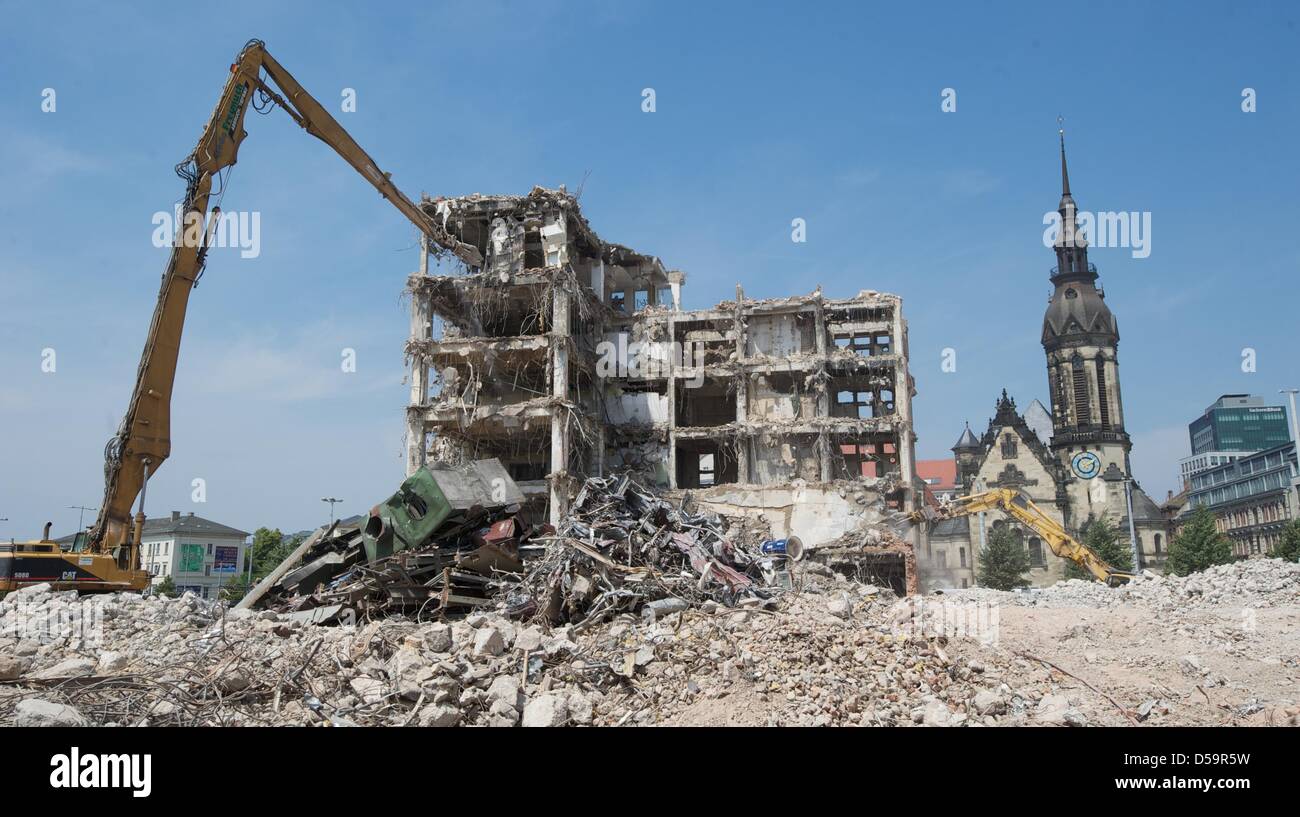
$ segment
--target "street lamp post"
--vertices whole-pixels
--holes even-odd
[[[1300,393],[1300,389],[1294,388],[1279,389],[1279,393],[1284,393],[1288,395],[1290,407],[1292,431],[1292,437],[1298,459],[1300,457],[1300,417],[1297,416],[1296,405],[1296,394]],[[1300,494],[1300,483],[1296,483],[1296,491]]]
[[[334,521],[334,505],[343,502],[344,500],[331,497],[321,498],[321,502],[326,502],[330,504],[330,524],[332,525]]]
[[[67,506],[71,509],[76,509],[80,511],[79,516],[78,532],[84,530],[84,513],[87,511],[95,511],[99,509],[83,506],[78,506]]]
[[[1124,483],[1126,498],[1127,514],[1128,518],[1133,569],[1135,573],[1142,569],[1140,555],[1135,528],[1131,489],[1132,481],[1131,477],[1125,477]]]

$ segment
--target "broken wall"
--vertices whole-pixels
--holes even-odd
[[[767,525],[772,538],[786,538],[792,535],[798,536],[807,548],[813,548],[836,540],[848,533],[882,523],[880,492],[874,484],[844,481],[830,484],[796,484],[765,486],[721,486],[691,492],[691,500],[703,509],[730,517],[744,517],[760,520]]]

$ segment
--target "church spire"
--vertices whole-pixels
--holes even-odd
[[[1077,205],[1072,197],[1070,189],[1064,139],[1063,117],[1058,116],[1061,161],[1062,194],[1058,208],[1059,217],[1058,232],[1054,245],[1058,264],[1051,272],[1053,284],[1064,278],[1095,281],[1097,276],[1087,259],[1087,240],[1079,223]]]
[[[1058,116],[1058,125],[1062,125],[1059,130],[1061,159],[1062,185],[1062,199],[1070,197],[1070,191],[1064,139],[1063,117]]]

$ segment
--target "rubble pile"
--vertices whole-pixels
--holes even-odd
[[[512,621],[499,613],[475,613],[455,622],[416,622],[399,616],[363,623],[319,627],[273,611],[227,610],[192,597],[161,599],[122,594],[92,597],[50,592],[47,585],[25,588],[0,604],[0,723],[138,725],[628,725],[711,720],[758,702],[757,722],[791,724],[955,724],[996,718],[989,694],[1006,696],[984,683],[984,665],[945,654],[943,640],[899,633],[892,592],[821,574],[804,585],[834,592],[786,594],[778,611],[750,603],[734,609],[707,598],[697,607],[649,616],[618,614],[610,621],[581,628]],[[84,629],[56,626],[70,622],[94,624]],[[984,714],[972,708],[983,693]]]
[[[1288,685],[1287,633],[1274,631],[1262,617],[1258,634],[1229,632],[1235,607],[1191,607],[1187,629],[1216,641],[1189,655],[1189,638],[1135,609],[1099,611],[1100,618],[1081,623],[1074,605],[1024,611],[1042,620],[1021,621],[1004,608],[1001,640],[933,631],[933,604],[975,605],[949,595],[900,599],[891,590],[845,577],[814,561],[791,564],[793,589],[769,600],[743,594],[733,608],[704,594],[688,605],[612,608],[601,621],[583,606],[584,619],[558,624],[510,619],[503,598],[491,609],[446,622],[401,615],[322,626],[273,610],[232,610],[193,598],[161,599],[122,594],[82,597],[34,585],[0,600],[0,724],[421,726],[644,725],[912,725],[945,726],[1297,723],[1300,713]],[[1257,575],[1260,596],[1288,591],[1278,585],[1292,567],[1237,566],[1234,576]],[[1136,616],[1138,624],[1102,631],[1111,616]],[[1069,632],[1034,638],[1042,627],[1061,618]],[[1267,692],[1242,672],[1270,673]],[[1246,653],[1222,651],[1220,642],[1256,646]],[[1023,594],[999,594],[1012,605]],[[1116,633],[1137,632],[1131,644]],[[623,555],[611,544],[606,559]],[[716,579],[719,597],[730,591]]]
[[[686,500],[679,508],[639,486],[627,475],[587,479],[575,498],[563,525],[551,535],[532,536],[531,543],[544,546],[544,552],[530,563],[521,582],[506,594],[507,613],[514,618],[587,626],[622,612],[635,612],[646,606],[650,615],[677,612],[692,604],[711,600],[729,607],[741,602],[766,603],[781,591],[771,585],[779,580],[785,560],[765,557],[753,541],[728,536],[728,522],[714,513],[692,513]]]
[[[1300,564],[1274,559],[1250,559],[1217,566],[1185,577],[1156,575],[1148,571],[1118,588],[1111,588],[1097,582],[1077,579],[1062,581],[1041,590],[1005,592],[982,588],[948,591],[952,597],[1026,606],[1057,607],[1071,605],[1101,608],[1111,608],[1138,604],[1164,611],[1229,604],[1261,608],[1300,604]]]

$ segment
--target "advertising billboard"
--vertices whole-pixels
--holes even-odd
[[[214,562],[212,570],[214,573],[231,574],[237,572],[238,566],[238,546],[217,546],[214,550]]]

